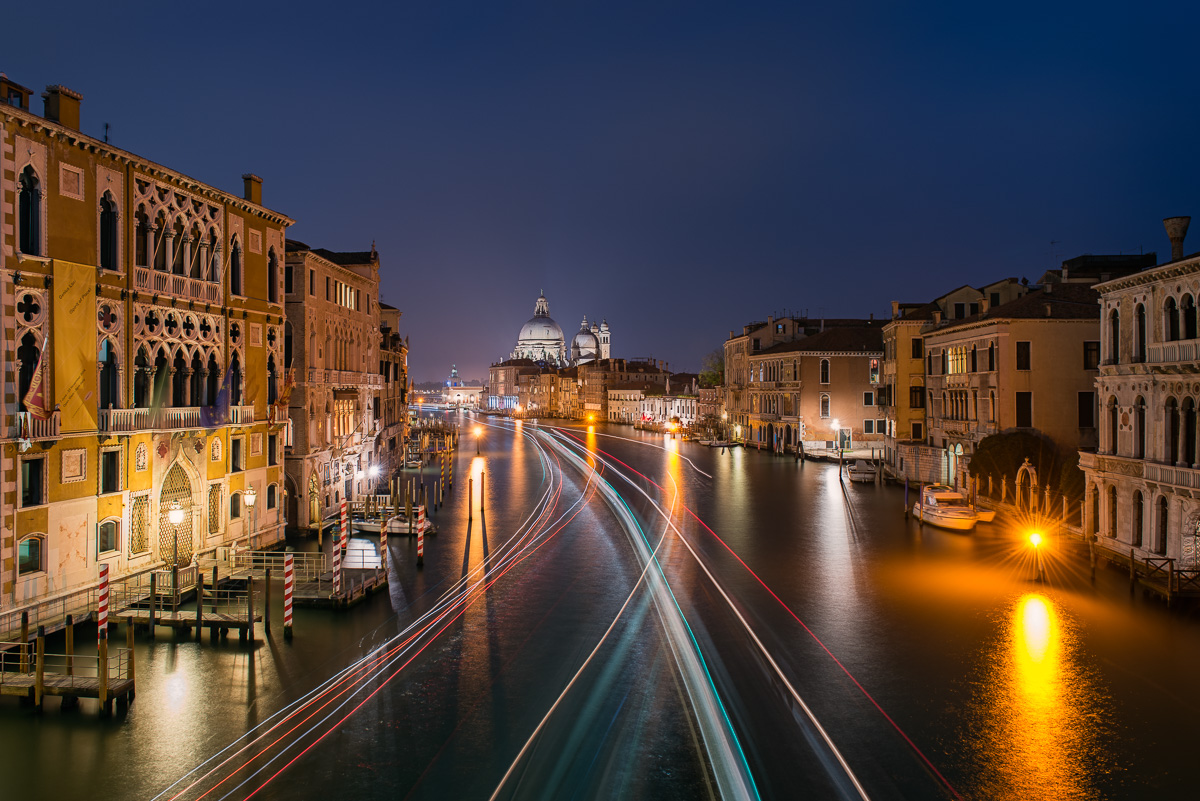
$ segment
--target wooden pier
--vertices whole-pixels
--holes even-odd
[[[60,696],[64,706],[77,705],[80,698],[94,698],[99,700],[101,715],[111,714],[113,701],[126,708],[135,696],[135,673],[132,629],[128,636],[128,648],[116,648],[110,654],[107,638],[101,638],[96,656],[74,655],[72,630],[68,628],[66,654],[49,654],[45,652],[45,630],[39,629],[35,642],[9,643],[12,647],[0,652],[0,696],[18,697],[33,704],[40,712],[45,696]]]

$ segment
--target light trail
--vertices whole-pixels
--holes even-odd
[[[810,636],[893,728],[926,766],[956,799],[963,798],[956,789],[902,728],[883,708],[880,704],[828,647],[749,565],[710,527],[685,503],[683,509],[724,547],[733,557],[802,628]],[[614,456],[596,448],[597,452],[635,473],[660,490],[661,485]],[[560,429],[576,441],[576,446],[587,450],[585,445],[573,432]],[[620,470],[613,470],[620,476]],[[639,440],[628,440],[635,443]]]
[[[655,566],[655,570],[648,572],[651,596],[659,613],[665,635],[690,698],[721,796],[725,798],[751,799],[759,797],[752,774],[694,635],[667,581],[661,565],[650,551],[647,539],[628,504],[607,480],[599,478],[601,494],[618,518],[630,539],[639,558]],[[580,471],[585,470],[585,463],[575,452],[576,445],[554,431],[540,433],[549,445],[557,450]],[[586,448],[580,448],[589,458],[601,460]]]
[[[250,757],[198,798],[203,798],[265,754],[343,695],[355,693],[402,657],[413,644],[456,609],[460,610],[454,619],[515,565],[520,563],[563,529],[586,504],[588,495],[586,486],[578,499],[552,522],[546,522],[558,504],[562,489],[560,466],[556,475],[552,470],[549,485],[526,519],[510,538],[478,566],[448,589],[434,606],[405,629],[301,698],[285,707],[183,776],[155,797],[161,798],[207,766],[212,765],[208,770],[171,797],[178,800],[250,748],[324,697],[331,696],[296,725]],[[347,698],[327,716],[296,736],[303,738],[351,701]],[[211,764],[273,721],[277,721],[216,765]],[[503,567],[489,582],[484,579],[469,583],[473,576]],[[547,454],[536,438],[526,435],[536,447],[544,470]],[[427,647],[445,627],[442,627],[417,653]],[[342,690],[330,696],[341,685]]]

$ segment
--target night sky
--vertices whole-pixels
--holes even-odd
[[[443,378],[454,361],[466,377],[486,377],[486,365],[507,355],[541,288],[569,340],[584,314],[610,322],[615,355],[666,358],[674,369],[692,369],[736,327],[790,309],[815,316],[884,316],[891,300],[924,301],[963,283],[981,284],[1007,276],[1036,278],[1063,259],[1084,253],[1169,252],[1162,217],[1198,213],[1196,3],[956,3],[914,11],[915,3],[613,3],[549,2],[501,8],[495,3],[308,4],[120,3],[10,3],[4,12],[0,71],[37,91],[58,82],[83,93],[83,132],[100,137],[109,121],[112,143],[239,195],[243,171],[263,176],[265,204],[299,220],[288,235],[320,248],[381,251],[384,300],[402,309],[414,380]]]

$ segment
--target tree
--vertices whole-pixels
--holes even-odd
[[[986,481],[989,474],[996,481],[1013,479],[1026,458],[1037,472],[1039,482],[1042,488],[1053,487],[1069,497],[1078,497],[1082,492],[1082,474],[1078,467],[1078,454],[1074,451],[1064,452],[1051,440],[1041,435],[1023,431],[1013,431],[991,435],[984,438],[970,460],[969,473]]]
[[[701,369],[699,377],[701,386],[710,387],[723,386],[725,371],[724,349],[721,345],[702,358]]]

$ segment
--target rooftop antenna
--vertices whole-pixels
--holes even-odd
[[[1059,240],[1050,240],[1051,252],[1053,262],[1052,267],[1061,264],[1061,254],[1057,251],[1056,246],[1061,243]]]
[[[110,127],[109,123],[105,122],[104,125],[104,142],[107,143],[109,142],[109,131]]]

